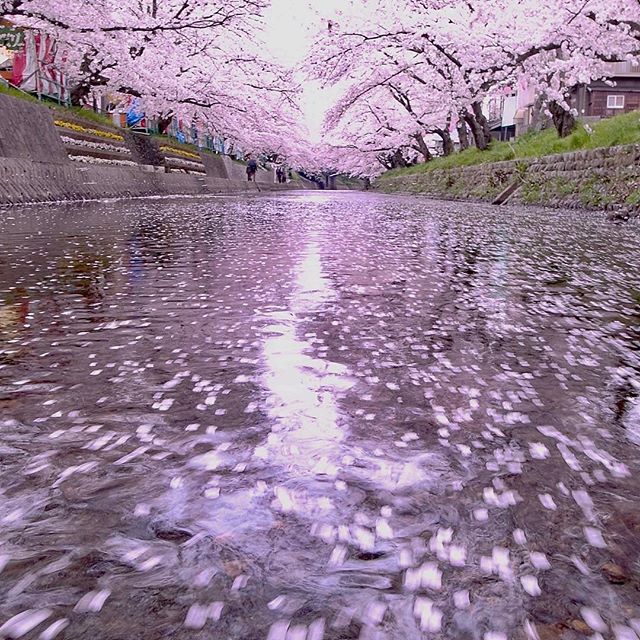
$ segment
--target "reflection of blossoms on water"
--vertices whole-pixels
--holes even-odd
[[[580,637],[632,639],[640,634],[637,580],[639,384],[637,234],[593,215],[464,205],[371,194],[313,193],[298,195],[97,204],[22,210],[0,219],[0,637],[121,640],[125,638],[320,640],[427,638],[575,640]]]
[[[6,339],[9,335],[13,335],[27,323],[29,311],[29,297],[27,292],[23,287],[19,287],[5,294],[4,300],[0,300],[0,335]]]
[[[305,479],[318,479],[330,482],[337,479],[342,453],[341,442],[347,433],[347,420],[338,410],[338,398],[355,383],[346,366],[327,360],[325,352],[317,353],[323,342],[318,336],[304,334],[303,324],[308,314],[326,314],[335,294],[323,272],[317,244],[312,240],[305,248],[295,269],[295,280],[289,302],[289,310],[270,312],[264,315],[264,338],[262,350],[265,369],[262,379],[268,394],[265,408],[274,423],[265,443],[257,446],[254,453],[257,458],[284,467],[286,484],[274,488],[275,497],[271,507],[284,513],[297,513],[300,517],[321,518],[335,509],[331,494],[316,487],[305,487]]]
[[[308,471],[327,474],[335,477],[337,470],[330,457],[338,455],[339,449],[332,450],[345,435],[347,421],[339,413],[336,396],[353,385],[345,366],[318,356],[317,350],[323,343],[322,338],[312,335],[305,336],[303,326],[306,314],[326,313],[333,293],[329,282],[323,275],[317,246],[311,243],[298,266],[290,303],[290,311],[273,312],[265,317],[263,352],[265,367],[264,384],[269,394],[267,398],[267,410],[275,422],[267,441],[267,448],[288,467],[300,465]]]

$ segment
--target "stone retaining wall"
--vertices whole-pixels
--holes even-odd
[[[447,170],[436,170],[418,174],[384,177],[378,181],[377,188],[383,191],[420,193],[438,198],[475,200],[493,202],[513,181],[520,180],[522,185],[508,201],[550,206],[576,208],[613,209],[624,207],[637,207],[640,203],[640,145],[627,145],[622,146],[554,155],[539,158],[472,166]]]
[[[15,99],[0,93],[0,157],[16,158],[60,164],[68,162],[67,154],[60,138],[55,129],[51,112],[39,105]]]
[[[227,180],[230,179],[230,175],[227,169],[224,156],[209,154],[201,154],[203,163],[206,169],[207,175]]]
[[[202,152],[187,158],[182,148],[164,150],[151,138],[84,122],[81,127],[71,127],[74,116],[64,116],[65,124],[54,125],[54,119],[49,109],[40,105],[0,95],[0,205],[109,198],[254,192],[268,190],[307,189],[316,186],[299,178],[287,184],[274,184],[271,172],[260,169],[257,183],[248,183],[243,165],[225,157]],[[100,130],[118,138],[105,138]],[[98,164],[104,160],[113,164]]]
[[[309,188],[301,183],[293,182],[286,185],[268,184],[259,184],[195,174],[169,173],[162,171],[146,170],[142,167],[82,166],[71,164],[34,163],[28,160],[9,158],[0,158],[0,205],[6,205],[43,202],[74,201],[109,198],[237,193],[255,193],[259,191],[270,191]]]
[[[541,158],[531,165],[525,176],[522,187],[516,195],[516,201],[526,203],[575,208],[605,209],[609,210],[624,207],[637,208],[640,203],[640,145],[627,145],[615,147],[584,151]]]

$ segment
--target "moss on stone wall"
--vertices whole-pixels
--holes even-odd
[[[553,177],[533,172],[526,177],[516,199],[524,203],[558,207],[570,207],[592,209],[612,209],[624,206],[636,207],[640,205],[640,170],[630,167],[605,172],[601,171],[564,172],[568,175],[557,174]]]
[[[392,192],[424,193],[436,197],[448,199],[468,199],[482,201],[491,201],[505,189],[518,175],[517,163],[509,162],[468,168],[436,171],[420,174],[399,176],[386,180],[378,187],[383,191]]]
[[[376,187],[383,191],[419,193],[438,198],[487,201],[491,202],[509,185],[521,180],[522,185],[509,201],[549,206],[597,209],[612,209],[622,207],[640,207],[640,145],[626,145],[607,149],[589,150],[543,157],[538,159],[506,162],[386,177]]]
[[[640,189],[635,189],[626,197],[625,204],[632,206],[640,206]]]

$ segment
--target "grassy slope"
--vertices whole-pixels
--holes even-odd
[[[591,124],[591,134],[581,124],[568,138],[559,139],[554,129],[548,129],[538,133],[525,134],[512,143],[502,142],[494,142],[488,151],[481,152],[474,148],[446,157],[437,158],[430,162],[403,169],[396,169],[385,173],[381,178],[422,173],[436,170],[533,157],[537,157],[559,153],[636,143],[640,143],[640,112],[635,111]]]
[[[0,94],[8,95],[8,96],[32,102],[38,102],[37,98],[35,97],[8,86],[3,82],[0,81]]]
[[[71,114],[80,119],[87,121],[96,122],[94,123],[114,129],[114,124],[112,120],[109,116],[97,113],[89,109],[84,109],[80,107],[66,107],[52,104],[47,106],[49,106],[53,108],[56,113],[62,116],[66,114]]]
[[[96,113],[89,109],[85,109],[78,107],[67,107],[59,104],[52,100],[45,99],[39,102],[36,96],[30,94],[16,89],[0,82],[0,93],[15,98],[35,103],[38,103],[51,109],[55,112],[56,117],[73,116],[76,118],[97,123],[103,126],[114,128],[113,122],[109,116]]]
[[[83,120],[88,123],[92,122],[117,131],[117,129],[110,116],[94,112],[90,109],[86,109],[79,107],[67,107],[48,100],[38,101],[36,97],[32,95],[7,86],[0,82],[0,93],[16,98],[40,104],[53,110],[56,117],[63,118],[72,116],[76,119]],[[165,135],[153,134],[153,136],[160,144],[164,144],[197,153],[199,150],[196,146],[189,143],[181,143],[176,140]]]

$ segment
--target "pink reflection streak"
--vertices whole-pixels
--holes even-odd
[[[274,323],[265,328],[268,334],[263,343],[263,356],[265,367],[263,383],[269,394],[267,405],[268,413],[275,423],[265,445],[268,459],[303,472],[337,476],[337,469],[335,462],[340,452],[340,442],[345,438],[345,423],[339,412],[336,395],[354,385],[345,366],[312,355],[314,347],[310,340],[299,337],[303,332],[302,324],[307,316],[320,311],[336,297],[331,282],[324,276],[318,243],[311,239],[296,269],[296,285],[288,311],[267,314]]]

